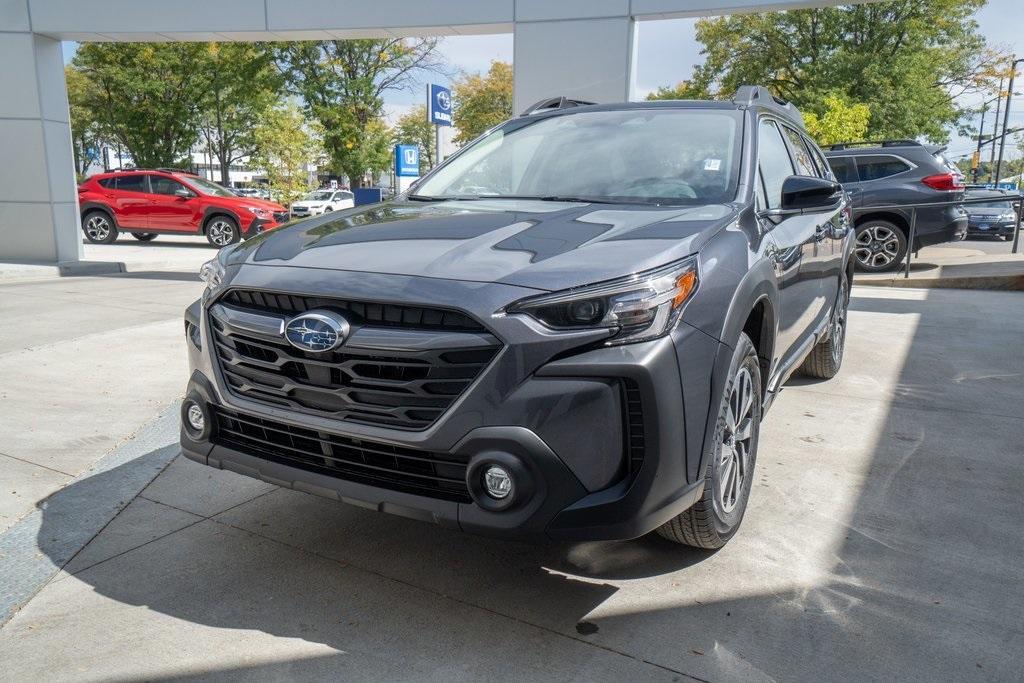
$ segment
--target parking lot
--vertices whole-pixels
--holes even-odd
[[[177,403],[186,382],[180,310],[201,291],[193,266],[213,253],[209,248],[173,247],[166,241],[170,261],[117,276],[0,284],[0,311],[8,322],[0,334],[0,364],[7,381],[0,400],[0,473],[18,494],[3,510],[1,605],[11,619],[0,632],[0,660],[11,680],[210,678],[257,680],[302,677],[453,680],[479,678],[577,680],[869,679],[1019,680],[1024,674],[1024,596],[1019,588],[1024,536],[1020,523],[1024,418],[1024,293],[857,287],[853,292],[845,366],[833,382],[791,381],[765,419],[750,509],[740,534],[718,553],[684,549],[653,537],[619,543],[534,546],[485,539],[354,508],[207,468],[176,457]],[[153,248],[128,242],[117,253]]]

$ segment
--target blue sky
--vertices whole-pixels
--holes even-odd
[[[641,98],[661,85],[671,85],[690,77],[694,65],[702,61],[694,34],[695,19],[640,21],[638,36],[637,92]],[[513,61],[512,34],[481,35],[443,38],[441,51],[455,72],[485,72],[492,60]],[[1020,0],[991,0],[977,15],[978,23],[989,44],[1003,47],[1019,55],[1024,55],[1024,2]],[[410,92],[389,93],[386,100],[388,114],[391,119],[425,100],[424,87],[419,87]],[[973,144],[969,139],[955,137],[949,145],[949,154],[953,156],[972,152]],[[1024,95],[1016,101],[1020,103],[1011,112],[1011,127],[1024,125]],[[76,46],[72,43],[65,43],[65,55],[68,60]],[[1017,90],[1024,93],[1024,75]],[[985,127],[990,124],[993,115],[989,114]],[[447,79],[438,77],[437,81],[444,83]],[[968,100],[964,104],[976,104]]]

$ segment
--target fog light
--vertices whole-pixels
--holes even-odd
[[[188,408],[186,414],[189,426],[197,433],[202,433],[205,427],[205,417],[202,409],[196,403],[192,403]]]
[[[491,465],[486,470],[484,474],[484,486],[488,495],[497,500],[502,500],[508,497],[512,491],[513,485],[511,476],[507,470],[500,466],[496,465]]]

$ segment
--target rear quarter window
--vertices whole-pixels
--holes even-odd
[[[847,156],[835,156],[827,158],[828,163],[838,183],[849,183],[858,182],[857,168],[852,158]]]
[[[906,171],[911,168],[908,163],[895,157],[880,155],[878,156],[865,156],[857,158],[857,170],[860,181],[870,181],[890,177]]]

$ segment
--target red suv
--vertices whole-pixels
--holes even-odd
[[[120,231],[128,231],[139,241],[150,241],[160,234],[203,234],[212,245],[222,247],[267,230],[275,229],[289,220],[288,210],[279,204],[254,198],[237,196],[218,184],[186,172],[169,169],[121,171],[94,175],[81,184],[78,189],[83,231],[90,242],[108,244],[116,240]]]

